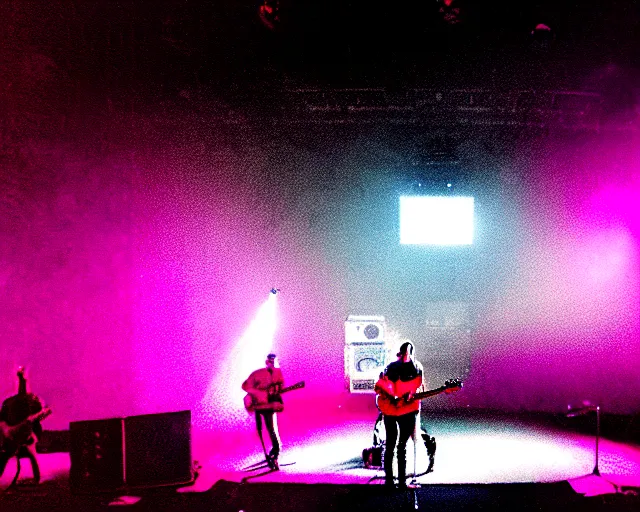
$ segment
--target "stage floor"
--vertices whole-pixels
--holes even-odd
[[[576,494],[590,496],[620,492],[636,493],[640,485],[640,446],[600,438],[597,466],[602,477],[594,476],[595,458],[595,436],[573,432],[546,417],[519,417],[493,413],[437,414],[422,412],[421,427],[438,440],[434,471],[425,475],[429,459],[423,444],[418,443],[416,463],[417,482],[424,487],[448,484],[499,484],[568,482]],[[371,446],[376,415],[374,411],[344,411],[339,414],[303,423],[293,416],[282,415],[280,425],[283,447],[280,459],[281,471],[270,471],[260,463],[263,459],[257,435],[250,424],[232,434],[193,429],[192,434],[192,455],[202,468],[195,484],[179,489],[179,493],[195,493],[208,491],[218,483],[339,484],[382,485],[383,470],[364,468],[361,450]],[[43,500],[47,493],[57,494],[68,493],[69,453],[40,454],[42,481],[39,487],[21,486],[9,493],[37,493]],[[0,482],[4,488],[15,472],[15,463],[11,460]],[[411,440],[408,446],[408,474],[413,472],[413,448]],[[24,460],[21,481],[31,477],[30,465]]]
[[[530,415],[522,417],[491,413],[439,414],[422,412],[421,427],[437,440],[434,471],[425,475],[429,461],[425,445],[420,441],[416,447],[416,481],[422,485],[440,484],[542,483],[568,480],[576,492],[587,495],[614,492],[616,487],[640,487],[640,446],[599,438],[598,468],[602,478],[592,477],[595,464],[595,436],[572,432],[547,417]],[[351,414],[346,410],[338,421],[313,426],[313,422],[301,429],[296,419],[288,423],[283,414],[279,425],[284,446],[280,458],[280,471],[252,467],[264,459],[257,435],[253,430],[234,436],[234,441],[222,449],[224,439],[208,436],[206,432],[194,433],[194,456],[203,467],[195,486],[184,490],[205,490],[221,479],[236,482],[320,483],[333,484],[382,484],[383,470],[364,468],[362,450],[372,445],[376,413],[369,411]],[[410,439],[407,449],[407,473],[414,473],[414,448]]]

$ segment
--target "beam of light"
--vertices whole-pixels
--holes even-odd
[[[246,330],[224,360],[211,381],[202,404],[204,410],[210,418],[220,425],[228,425],[246,422],[248,415],[244,409],[243,400],[245,393],[241,388],[242,384],[252,371],[265,366],[265,358],[268,353],[274,351],[273,343],[277,322],[277,295],[270,292],[268,298],[262,305]]]

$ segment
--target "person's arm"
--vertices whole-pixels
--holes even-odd
[[[24,375],[25,371],[25,368],[21,366],[18,370],[17,374],[19,381],[19,385],[18,394],[21,395],[26,395],[27,393],[27,386],[26,379]]]
[[[403,399],[407,402],[411,402],[414,398],[415,394],[421,389],[422,381],[421,376],[417,376],[407,385],[408,389],[403,395]]]
[[[419,393],[422,392],[427,391],[427,384],[424,377],[424,373],[422,364],[418,361],[415,361],[417,370],[418,368],[419,375],[416,379],[416,388],[415,393]]]
[[[246,392],[250,394],[254,394],[255,392],[255,379],[254,372],[244,381],[242,385],[242,389]]]
[[[374,391],[379,395],[392,399],[396,399],[397,398],[394,393],[393,385],[383,374],[376,383],[374,387]]]
[[[426,390],[424,379],[424,374],[422,365],[417,361],[415,363],[417,368],[420,374],[414,378],[412,383],[413,390],[408,393],[405,397],[405,401],[409,402],[414,399],[415,394],[422,392]]]

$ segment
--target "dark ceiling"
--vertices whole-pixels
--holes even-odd
[[[577,128],[601,127],[601,112],[612,113],[615,121],[627,122],[638,101],[639,3],[621,0],[512,2],[501,0],[446,0],[403,1],[385,4],[355,0],[52,0],[7,0],[0,3],[0,120],[5,139],[31,136],[37,131],[61,133],[72,129],[74,116],[78,127],[93,126],[86,113],[113,121],[115,112],[128,113],[164,107],[165,98],[194,115],[206,117],[206,122],[236,123],[240,118],[278,116],[296,122],[340,123],[355,121],[374,125],[381,120],[436,125],[519,125],[545,128],[550,119]],[[334,91],[367,88],[365,92],[335,96]]]
[[[92,1],[66,0],[36,1],[14,0],[1,3],[5,49],[5,64],[25,52],[39,52],[78,79],[99,83],[158,82],[164,84],[208,83],[236,87],[257,82],[278,83],[283,80],[330,85],[402,86],[444,80],[466,85],[534,77],[560,82],[584,75],[584,69],[609,62],[625,66],[633,65],[638,57],[638,8],[634,1],[598,0],[585,2],[478,0],[455,0],[447,7],[442,0],[406,1],[382,3],[359,0],[267,0],[265,8],[259,0],[98,0]],[[540,23],[551,29],[533,30]]]

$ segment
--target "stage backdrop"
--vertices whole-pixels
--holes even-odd
[[[383,129],[346,133],[330,127],[321,135],[276,136],[250,124],[237,131],[203,124],[187,131],[140,121],[101,134],[102,146],[91,133],[70,143],[50,140],[24,141],[2,155],[0,206],[0,334],[3,356],[0,360],[0,393],[6,397],[16,389],[15,367],[26,364],[31,388],[54,408],[48,428],[66,428],[71,421],[191,409],[196,422],[213,429],[238,416],[228,414],[229,399],[245,376],[232,374],[243,356],[234,350],[274,287],[279,288],[275,334],[264,346],[276,350],[288,382],[307,381],[305,390],[290,394],[291,408],[314,403],[333,408],[344,401],[343,374],[344,321],[349,314],[384,315],[396,331],[423,347],[429,303],[451,301],[471,305],[463,391],[447,400],[434,399],[431,406],[563,411],[569,403],[591,400],[609,412],[632,413],[640,409],[638,272],[640,173],[637,144],[606,136],[552,136],[534,142],[522,140],[519,149],[499,158],[474,144],[459,147],[461,164],[449,174],[458,192],[476,196],[477,241],[469,248],[412,248],[398,246],[398,201],[410,163],[407,147],[390,144]],[[418,355],[427,368],[434,368],[451,347],[432,346]]]

